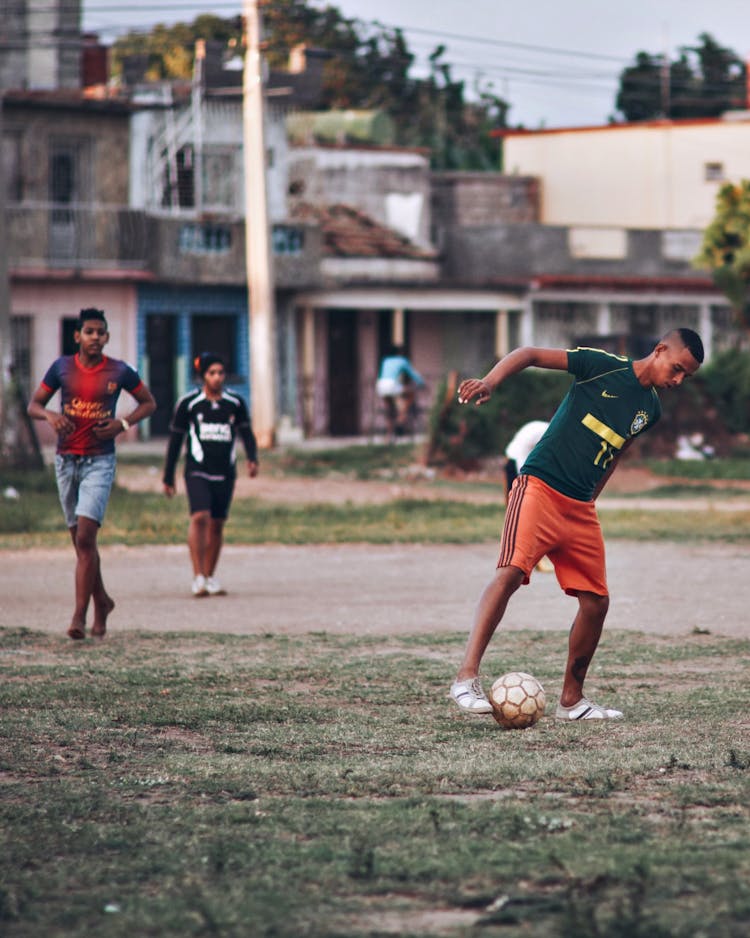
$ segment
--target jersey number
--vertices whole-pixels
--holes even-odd
[[[613,450],[608,444],[606,440],[602,440],[599,452],[594,460],[594,464],[604,469],[608,467],[615,457],[615,454]]]

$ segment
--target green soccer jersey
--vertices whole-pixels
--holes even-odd
[[[661,415],[661,406],[654,387],[644,388],[637,379],[630,359],[595,349],[578,348],[568,351],[568,370],[576,378],[553,417],[548,429],[521,468],[522,473],[537,477],[565,496],[590,502],[598,484],[629,439],[653,426]]]

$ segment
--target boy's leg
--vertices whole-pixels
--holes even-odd
[[[75,585],[75,608],[68,633],[71,638],[79,639],[85,637],[85,623],[88,606],[97,585],[104,586],[101,581],[100,560],[97,544],[99,524],[92,519],[80,516],[74,530],[74,544],[76,552]]]
[[[115,609],[115,602],[108,594],[104,585],[101,573],[101,563],[97,546],[96,553],[96,572],[91,597],[94,607],[94,619],[90,633],[94,636],[102,637],[106,632],[106,624],[108,615]],[[70,529],[71,538],[76,552],[78,564],[79,553],[77,541],[78,524]],[[79,637],[77,633],[85,626],[76,624],[75,629],[76,633],[75,637]]]
[[[581,591],[578,595],[579,608],[570,631],[569,640],[569,649],[560,702],[563,707],[572,707],[582,699],[584,680],[600,639],[609,603],[609,596]]]
[[[188,533],[188,544],[194,576],[207,576],[207,550],[209,526],[211,521],[209,509],[192,512],[190,517]]]
[[[225,519],[221,518],[210,518],[207,528],[207,537],[205,553],[205,560],[206,576],[211,577],[214,575],[223,543],[223,530]]]
[[[457,680],[466,680],[478,676],[481,660],[490,641],[505,612],[509,599],[523,583],[524,571],[512,566],[497,568],[495,575],[485,588],[478,603],[472,628],[466,647],[463,660],[457,675]]]

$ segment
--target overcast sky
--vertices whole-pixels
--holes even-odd
[[[463,78],[469,86],[482,83],[510,102],[509,123],[530,128],[602,124],[613,114],[619,74],[639,50],[657,54],[667,50],[675,58],[681,46],[696,44],[697,37],[704,31],[745,59],[750,57],[750,0],[538,0],[341,0],[330,3],[348,17],[404,28],[408,44],[424,72],[428,54],[440,43],[447,47],[443,61],[452,65],[454,77]],[[84,29],[99,32],[103,41],[110,42],[126,29],[149,29],[154,23],[190,22],[203,11],[227,17],[240,13],[242,2],[187,0],[131,0],[83,0]]]

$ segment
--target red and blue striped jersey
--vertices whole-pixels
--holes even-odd
[[[120,393],[123,389],[131,393],[141,386],[142,382],[137,372],[125,362],[104,356],[99,364],[91,368],[84,367],[80,360],[79,354],[58,357],[49,368],[42,381],[42,386],[52,393],[61,390],[61,411],[75,423],[75,430],[69,434],[58,437],[57,453],[92,456],[114,452],[114,440],[100,440],[92,432],[93,426],[100,421],[113,418]]]

